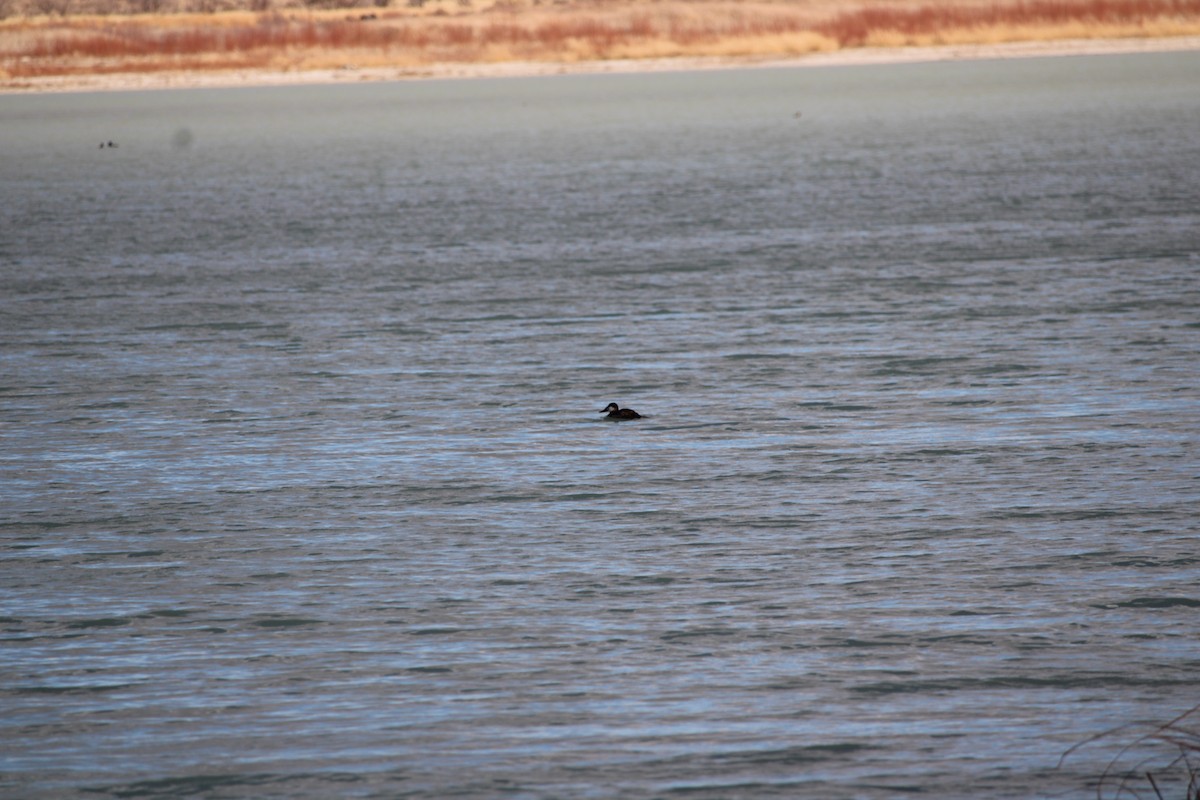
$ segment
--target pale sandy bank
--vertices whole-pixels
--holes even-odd
[[[997,44],[883,48],[853,48],[786,58],[720,57],[587,61],[567,63],[533,62],[451,63],[411,68],[384,67],[359,69],[351,65],[339,69],[306,71],[245,70],[202,72],[166,72],[57,76],[3,81],[0,85],[0,93],[79,92],[320,84],[427,79],[470,79],[573,74],[631,73],[746,68],[793,68],[943,61],[1046,57],[1200,50],[1200,36],[1135,39],[1091,39],[1021,42]]]

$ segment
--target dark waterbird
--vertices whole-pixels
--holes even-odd
[[[638,419],[642,416],[632,409],[627,408],[623,409],[619,408],[618,404],[614,402],[610,404],[598,413],[607,413],[607,417],[618,420],[627,419]]]

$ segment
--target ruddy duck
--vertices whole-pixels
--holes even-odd
[[[618,419],[638,419],[642,417],[634,410],[628,408],[624,409],[619,408],[618,404],[613,402],[598,413],[607,413],[607,418]]]

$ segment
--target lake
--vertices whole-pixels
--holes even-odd
[[[828,798],[1112,796],[1127,768],[1133,789],[1184,793],[1171,746],[1119,751],[1200,701],[1200,52],[927,64],[0,97],[0,587],[0,794],[24,798]],[[597,412],[613,401],[644,416],[618,423]]]

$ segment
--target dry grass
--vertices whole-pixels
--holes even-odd
[[[936,44],[983,43],[1045,39],[1188,35],[1195,33],[1200,26],[1200,3],[1193,0],[1021,0],[1012,3],[989,5],[929,4],[913,7],[896,5],[867,7],[839,15],[818,26],[817,31],[834,39],[843,47],[870,45],[881,46],[916,46]]]
[[[1099,779],[1096,791],[1097,800],[1150,796],[1150,790],[1157,799],[1200,800],[1200,764],[1196,761],[1200,753],[1200,706],[1195,706],[1168,722],[1139,733],[1137,725],[1125,725],[1104,732],[1068,749],[1060,759],[1059,766],[1081,749],[1103,746],[1119,746]]]
[[[596,0],[556,6],[530,5],[533,0],[509,0],[508,4],[454,14],[431,12],[425,8],[290,12],[197,14],[19,18],[0,22],[0,77],[21,78],[43,75],[249,68],[311,69],[348,64],[372,66],[508,61],[568,61],[696,56],[785,56],[850,47],[978,43],[1066,38],[1191,35],[1200,33],[1200,0],[1018,0],[1014,2],[885,0],[849,6],[825,0],[667,0],[651,3],[628,0]]]

